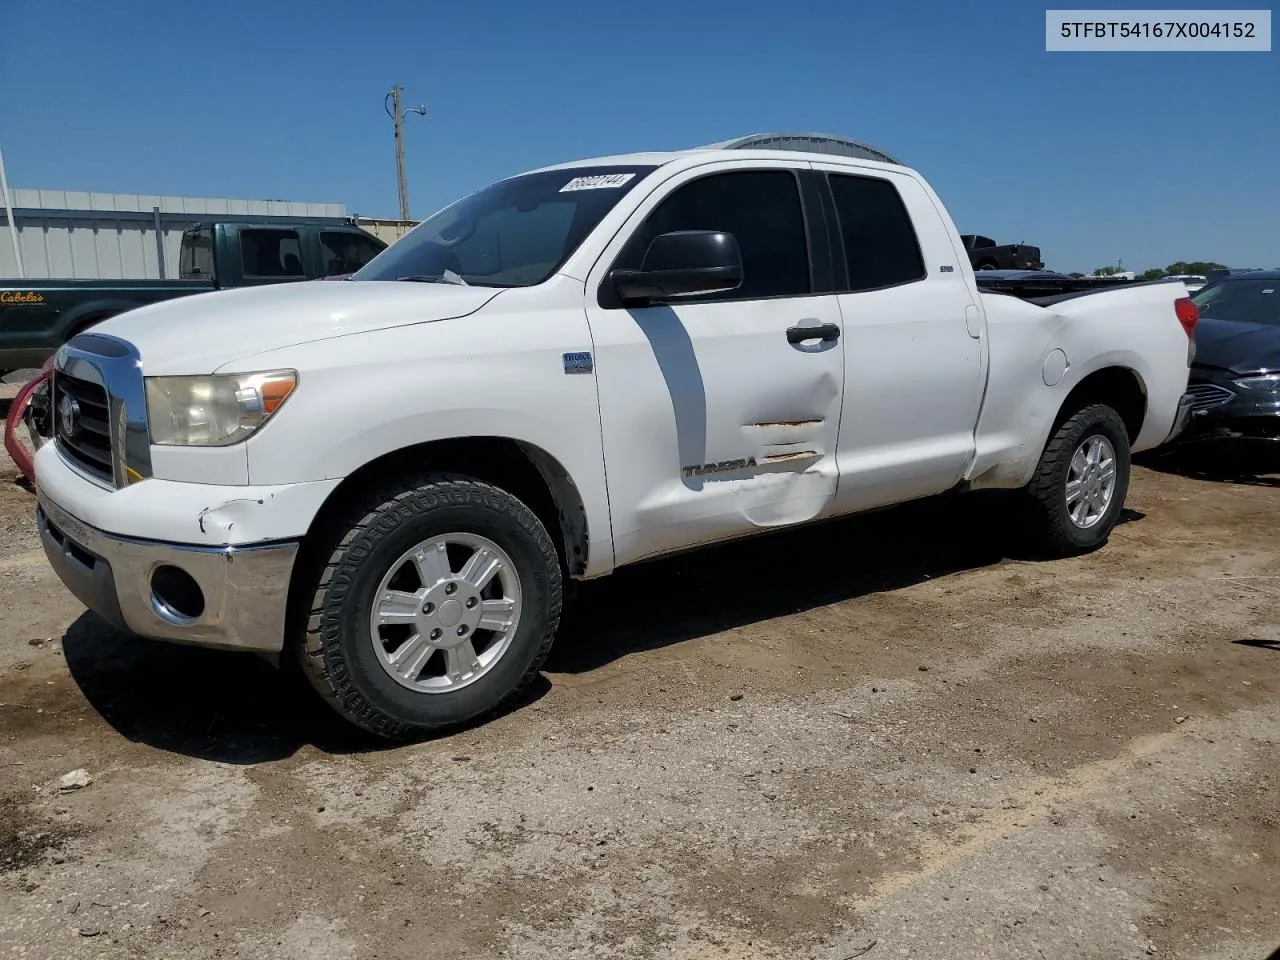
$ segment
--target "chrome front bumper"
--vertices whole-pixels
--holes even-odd
[[[91,610],[115,626],[148,637],[212,647],[272,653],[282,650],[289,583],[298,547],[297,540],[242,546],[200,546],[134,539],[101,531],[76,519],[42,492],[38,492],[37,523],[45,552],[56,573],[72,593]],[[180,603],[172,603],[174,582],[185,587]]]

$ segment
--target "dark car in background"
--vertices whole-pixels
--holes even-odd
[[[1192,297],[1201,315],[1195,331],[1195,356],[1190,372],[1188,390],[1193,408],[1179,444],[1216,439],[1275,442],[1280,439],[1280,271],[1253,270],[1228,274],[1206,285]]]

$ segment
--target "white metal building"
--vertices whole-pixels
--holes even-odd
[[[11,193],[26,278],[151,279],[176,278],[181,235],[191,224],[211,218],[269,222],[276,217],[313,218],[340,224],[348,221],[344,204],[176,197],[17,189]],[[0,204],[0,278],[18,278],[18,269],[3,208]]]
[[[388,220],[375,217],[368,217],[356,214],[356,226],[363,230],[367,230],[380,240],[389,245],[394,243],[415,227],[421,222],[417,220]]]

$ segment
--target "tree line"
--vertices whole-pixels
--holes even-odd
[[[1168,276],[1185,275],[1206,276],[1209,271],[1217,269],[1226,269],[1226,265],[1215,262],[1194,261],[1190,262],[1179,261],[1171,264],[1166,268],[1150,268],[1136,275],[1138,280],[1159,280]],[[1108,276],[1124,272],[1120,266],[1104,266],[1096,269],[1093,274],[1097,276]],[[1078,278],[1086,275],[1081,273],[1073,273],[1069,275]]]

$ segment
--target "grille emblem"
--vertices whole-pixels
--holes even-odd
[[[81,412],[79,404],[75,398],[65,393],[58,405],[58,418],[59,432],[63,437],[72,438],[78,432]]]

